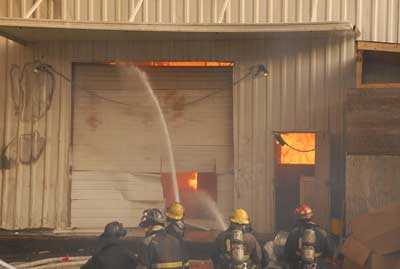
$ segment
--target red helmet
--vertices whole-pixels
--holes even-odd
[[[303,204],[301,205],[295,209],[295,213],[299,218],[304,219],[311,219],[313,215],[313,211],[311,207],[310,206],[306,204]]]

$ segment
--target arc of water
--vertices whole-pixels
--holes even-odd
[[[165,118],[158,100],[150,84],[146,74],[138,69],[139,68],[134,67],[135,72],[137,72],[142,81],[154,104],[157,109],[161,121],[162,127],[163,132],[166,139],[168,150],[169,161],[172,172],[172,181],[175,201],[180,203],[180,198],[176,172],[175,160],[172,147],[172,144],[167,124]]]

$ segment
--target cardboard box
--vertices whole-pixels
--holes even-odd
[[[343,245],[342,252],[345,257],[344,265],[343,269],[400,269],[400,202],[386,207],[377,211],[362,215],[351,220],[351,233]]]

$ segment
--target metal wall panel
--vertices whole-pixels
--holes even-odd
[[[165,139],[160,126],[157,112],[145,89],[140,77],[133,72],[129,73],[112,65],[94,65],[84,64],[74,66],[74,108],[72,162],[72,197],[71,226],[76,227],[103,227],[105,219],[112,220],[111,216],[123,220],[125,225],[135,226],[143,210],[163,203],[163,195],[161,190],[160,173],[170,171],[166,156]],[[217,193],[219,205],[229,205],[232,201],[226,198],[233,190],[232,186],[233,176],[232,72],[231,68],[148,68],[144,69],[165,114],[165,119],[170,131],[177,171],[216,172],[219,186]],[[189,103],[213,93],[215,95],[193,106]],[[87,93],[87,89],[112,102],[97,98]],[[112,207],[108,206],[107,215],[104,211],[103,203],[111,203]],[[153,174],[153,178],[143,176],[143,173]],[[230,213],[230,207],[225,214]],[[90,211],[90,218],[86,215]]]
[[[143,41],[121,42],[54,42],[37,44],[33,49],[35,57],[40,58],[71,78],[71,62],[97,62],[113,60],[214,60],[235,61],[234,76],[236,80],[244,76],[255,64],[266,63],[270,71],[268,79],[262,76],[252,79],[245,79],[234,87],[234,146],[235,180],[221,180],[217,187],[223,191],[233,184],[234,192],[226,192],[220,207],[225,215],[235,206],[247,208],[253,217],[256,230],[272,232],[274,224],[274,192],[273,181],[274,153],[272,131],[317,131],[325,137],[321,142],[320,166],[317,170],[317,177],[329,181],[334,192],[344,193],[343,105],[344,101],[344,90],[351,87],[354,61],[354,41],[351,37],[317,36],[311,34],[305,38],[285,35],[272,39],[240,42],[224,41],[173,41],[161,42]],[[2,228],[52,227],[62,228],[69,225],[70,189],[69,165],[71,109],[70,83],[57,76],[55,96],[45,121],[34,125],[47,139],[47,146],[44,155],[32,168],[29,173],[19,170],[12,175],[10,171],[2,172]],[[10,88],[5,93],[2,86],[0,90],[0,99],[4,104],[0,108],[4,121],[1,132],[2,144],[6,143],[14,131],[16,123],[9,95]],[[1,57],[1,76],[5,77],[10,64],[16,59],[21,62],[26,61],[21,53],[24,49],[11,49],[12,42],[3,40],[1,54],[5,51],[8,57]],[[334,213],[339,214],[342,197],[335,195],[333,202]],[[25,203],[25,197],[30,197],[31,203]]]
[[[14,64],[22,67],[27,63],[32,62],[40,50],[24,47],[1,38],[0,43],[2,57],[0,65],[1,81],[0,99],[2,103],[0,110],[2,119],[0,127],[1,137],[0,144],[2,148],[16,138],[7,151],[7,156],[14,160],[10,168],[1,170],[1,227],[8,229],[39,228],[39,227],[54,228],[64,226],[68,221],[69,184],[68,179],[68,147],[63,143],[68,141],[69,131],[65,130],[65,124],[68,120],[68,114],[63,105],[68,105],[68,99],[62,91],[55,90],[50,108],[44,116],[37,120],[23,120],[21,115],[16,112],[12,95],[17,93],[18,88],[12,86],[12,79],[10,75],[10,69]],[[33,133],[37,131],[46,142],[43,152],[37,160],[29,164],[25,164],[17,160],[25,149],[21,135]],[[57,58],[60,53],[53,48],[47,46],[42,48],[50,55]],[[58,78],[55,84],[56,88],[61,88],[64,82]],[[54,58],[48,62],[54,64]],[[62,71],[67,73],[68,69]],[[29,91],[28,95],[34,93]]]
[[[392,42],[400,42],[400,7],[399,0],[142,0],[44,0],[37,11],[33,13],[32,18],[47,18],[88,21],[111,21],[128,22],[131,17],[133,23],[168,24],[192,24],[213,23],[236,24],[278,23],[344,21],[349,21],[356,25],[361,32],[359,39],[371,41]],[[23,17],[33,4],[33,0],[8,0],[7,8],[11,17]]]

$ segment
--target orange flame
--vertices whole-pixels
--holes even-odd
[[[315,142],[315,133],[284,133],[280,135],[286,143],[292,147],[287,146],[281,146],[280,159],[280,164],[300,164],[311,165],[315,164],[315,147],[316,143]],[[293,150],[291,147],[295,148],[300,151]],[[307,152],[300,152],[302,151],[309,151]]]
[[[192,173],[191,177],[187,180],[187,183],[190,189],[194,191],[197,191],[198,186],[198,182],[197,177],[198,179],[198,173],[196,172],[192,172]]]

